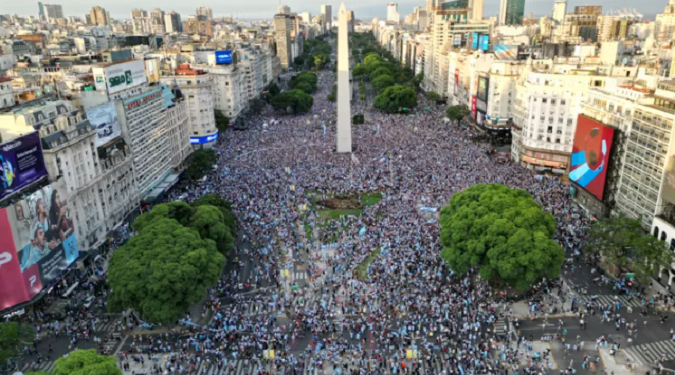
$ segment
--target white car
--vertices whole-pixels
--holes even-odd
[[[94,303],[95,299],[95,297],[94,296],[91,296],[87,297],[83,305],[85,308],[89,309],[92,304]]]

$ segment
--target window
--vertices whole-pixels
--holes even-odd
[[[654,237],[657,238],[658,238],[658,235],[660,231],[659,232],[659,227],[654,227],[653,234]]]
[[[665,231],[664,230],[661,234],[660,241],[666,241],[667,237],[667,235]]]

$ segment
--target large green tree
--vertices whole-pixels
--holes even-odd
[[[369,76],[370,80],[372,81],[378,77],[383,75],[392,76],[392,72],[389,68],[385,67],[380,67],[372,72]]]
[[[0,365],[5,365],[9,359],[18,360],[24,347],[31,347],[35,333],[31,326],[14,322],[7,322],[5,323],[0,323]]]
[[[76,350],[69,353],[68,357],[63,357],[59,358],[55,361],[54,368],[51,375],[90,375],[94,374],[99,375],[123,375],[122,370],[117,366],[116,359],[112,356],[99,355],[93,348],[89,350]]]
[[[289,87],[294,90],[299,84],[304,83],[311,87],[312,91],[316,90],[317,84],[318,79],[315,73],[309,72],[301,72],[290,79],[289,83]]]
[[[179,223],[184,226],[188,226],[194,211],[192,206],[182,201],[172,201],[174,202],[165,203],[154,206],[149,212],[144,213],[137,218],[132,225],[135,230],[139,232],[151,225],[156,221],[162,218],[167,218],[176,220]]]
[[[160,218],[144,228],[141,232],[115,251],[110,262],[108,279],[112,292],[109,302],[110,311],[120,311],[130,307],[139,312],[142,319],[154,323],[169,323],[181,318],[192,303],[196,303],[205,296],[207,288],[216,283],[225,262],[224,256],[218,252],[214,240],[203,239],[197,231],[183,226],[174,219]]]
[[[600,255],[604,268],[616,276],[623,276],[627,273],[633,273],[640,283],[648,286],[652,276],[656,275],[661,267],[668,267],[672,261],[672,253],[661,241],[647,234],[643,231],[639,220],[623,217],[615,217],[592,222],[585,249],[588,253]]]
[[[367,70],[364,65],[363,65],[360,63],[358,63],[352,71],[352,76],[355,77],[359,77],[367,74]]]
[[[285,110],[290,107],[295,113],[304,113],[311,110],[313,103],[313,97],[301,90],[296,90],[294,89],[277,95],[272,98],[271,104],[276,110],[280,111]]]
[[[211,149],[196,149],[193,155],[187,170],[187,174],[190,179],[194,181],[200,179],[213,169],[213,166],[218,162],[218,157],[215,151]]]
[[[391,113],[396,113],[400,112],[405,108],[411,108],[417,106],[417,96],[415,92],[412,88],[403,86],[390,86],[384,90],[384,92],[377,96],[374,103],[374,107],[384,112]]]
[[[372,78],[371,84],[373,88],[374,89],[379,93],[383,93],[387,88],[395,85],[395,81],[393,77],[385,74],[386,75],[381,75],[373,79]]]
[[[216,207],[220,210],[223,215],[224,220],[225,224],[229,227],[232,234],[232,236],[236,238],[237,234],[236,218],[231,211],[232,206],[230,202],[222,198],[218,195],[214,193],[209,193],[203,195],[194,201],[190,204],[194,207],[198,207],[202,205],[211,205]]]
[[[467,116],[469,112],[467,107],[466,106],[462,104],[463,105],[457,105],[451,106],[447,108],[445,113],[447,118],[451,120],[452,121],[456,121],[459,126],[459,122]]]
[[[210,239],[215,241],[219,252],[226,255],[235,248],[235,240],[230,229],[224,220],[223,214],[217,207],[209,205],[201,205],[195,209],[194,215],[190,218],[189,227],[199,233],[203,239]]]
[[[448,205],[441,210],[440,218],[442,250],[441,256],[453,271],[463,275],[472,267],[478,267],[481,278],[498,285],[508,285],[524,291],[545,277],[551,279],[558,276],[564,257],[564,252],[560,245],[552,239],[556,230],[556,224],[553,216],[543,210],[526,191],[497,184],[478,184],[452,196]]]
[[[223,132],[227,131],[230,121],[229,117],[224,116],[220,110],[214,110],[214,114],[215,118],[216,126],[219,132]]]

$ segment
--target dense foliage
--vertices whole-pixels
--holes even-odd
[[[228,128],[230,121],[229,117],[224,116],[220,110],[214,110],[214,114],[215,118],[216,126],[219,132],[225,132]]]
[[[313,105],[313,97],[301,90],[296,90],[294,89],[280,94],[273,97],[271,103],[275,110],[281,111],[289,108],[295,113],[304,113],[310,111]]]
[[[123,375],[122,371],[117,365],[115,357],[111,356],[100,355],[93,349],[89,350],[77,350],[70,352],[68,356],[59,358],[55,362],[54,370],[51,375],[89,375],[93,374],[100,375]]]
[[[297,86],[306,85],[310,88],[310,92],[307,93],[310,94],[316,89],[317,85],[317,75],[314,73],[305,71],[293,76],[289,82],[289,86],[292,90],[297,88],[303,90]]]
[[[478,267],[481,278],[498,285],[508,285],[524,291],[545,277],[551,279],[558,276],[564,257],[564,252],[560,245],[552,239],[556,230],[556,224],[553,216],[543,210],[526,191],[507,187],[499,184],[478,184],[452,196],[448,205],[441,210],[440,218],[442,250],[441,256],[451,269],[460,274],[464,274],[472,267]]]
[[[404,112],[406,108],[411,108],[417,106],[417,96],[414,90],[408,87],[396,85],[386,88],[383,93],[377,96],[374,103],[374,107],[384,112],[391,113],[397,113]]]
[[[6,322],[4,323],[0,323],[0,366],[8,363],[8,360],[18,360],[24,347],[31,345],[35,334],[33,328],[26,324],[20,324],[16,322]]]
[[[380,75],[371,81],[371,84],[374,90],[378,92],[378,94],[380,94],[384,92],[387,88],[395,85],[395,81],[393,77],[389,75]]]
[[[214,150],[210,149],[198,149],[194,151],[194,152],[191,160],[186,172],[189,179],[193,180],[198,180],[203,178],[207,173],[213,169],[213,166],[218,162],[218,157]]]
[[[469,112],[468,108],[464,105],[454,105],[456,106],[451,106],[447,108],[445,113],[447,118],[453,121],[456,121],[459,126],[459,122],[467,116]]]
[[[589,253],[601,256],[603,267],[611,274],[617,277],[623,276],[627,273],[633,273],[638,280],[645,285],[649,285],[652,276],[657,274],[661,267],[669,267],[672,257],[671,252],[663,242],[647,234],[643,231],[639,220],[623,217],[615,217],[592,222],[585,249]]]

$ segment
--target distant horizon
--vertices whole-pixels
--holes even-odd
[[[213,9],[214,18],[227,17],[232,16],[241,21],[253,21],[270,20],[277,11],[280,2],[271,0],[257,0],[254,7],[246,3],[232,3],[226,4],[220,3],[215,0],[200,0],[189,5],[182,1],[171,0],[142,2],[127,0],[97,0],[88,3],[72,0],[46,0],[42,4],[59,4],[63,6],[64,17],[73,16],[81,17],[89,12],[92,6],[100,6],[106,9],[115,20],[131,20],[131,9],[140,8],[148,11],[157,7],[166,12],[175,11],[185,18],[193,14],[198,6],[206,6]],[[656,15],[662,11],[669,2],[665,0],[658,0],[645,2],[636,7],[634,0],[568,0],[568,12],[573,10],[574,6],[587,5],[603,5],[603,15],[618,8],[636,9],[645,16],[642,20],[654,20]],[[386,18],[386,2],[381,2],[374,0],[360,0],[351,7],[349,2],[345,2],[346,7],[355,12],[356,19],[367,21],[376,18],[382,19]],[[38,14],[38,1],[33,2],[4,2],[3,7],[3,14],[26,16]],[[525,14],[533,13],[534,17],[538,18],[545,15],[551,16],[554,0],[526,0],[525,9]],[[321,2],[317,2],[305,0],[283,0],[280,4],[290,6],[292,12],[298,13],[309,12],[313,15],[320,14]],[[413,12],[415,6],[425,7],[426,0],[406,0],[398,2],[398,9],[402,21],[406,15]],[[485,0],[484,9],[491,11],[483,13],[485,18],[498,15],[500,0]],[[340,2],[329,1],[323,3],[332,6],[333,17],[337,17]]]

